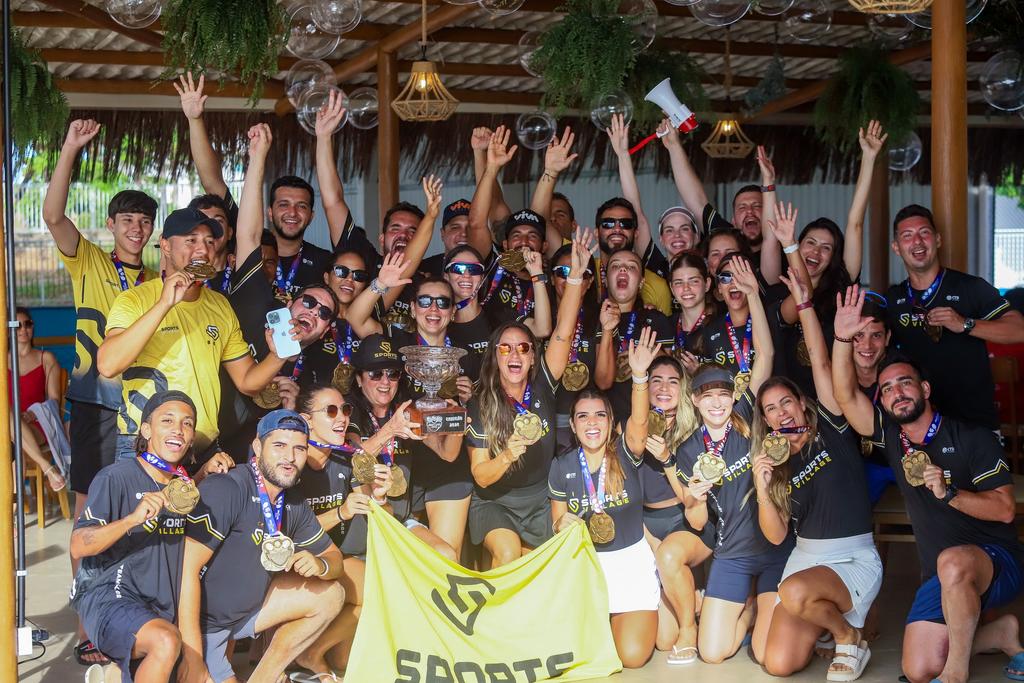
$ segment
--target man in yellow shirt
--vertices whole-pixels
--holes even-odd
[[[142,408],[150,397],[159,391],[181,390],[192,398],[196,406],[196,432],[194,441],[196,452],[203,452],[218,434],[217,418],[221,394],[218,371],[222,365],[240,392],[253,397],[264,389],[286,362],[279,357],[268,329],[266,338],[271,354],[256,364],[240,331],[238,320],[225,296],[203,286],[202,281],[185,268],[208,264],[212,256],[214,239],[222,233],[220,224],[196,209],[180,209],[171,213],[164,222],[160,245],[166,272],[165,280],[146,283],[118,297],[110,312],[107,333],[97,355],[98,370],[104,377],[122,376],[122,403],[118,419],[118,457],[133,457]],[[293,320],[292,336],[299,339],[301,328],[311,322],[300,317]],[[308,311],[309,317],[321,312]]]

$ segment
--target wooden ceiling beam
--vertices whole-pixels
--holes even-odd
[[[154,82],[142,79],[55,79],[55,83],[60,90],[66,93],[80,93],[110,95],[149,95],[178,96],[171,82],[167,81]],[[252,89],[236,83],[226,83],[223,88],[213,85],[207,93],[212,97],[248,98],[252,93]],[[275,98],[284,95],[283,85],[278,82],[267,82],[264,87],[263,98]]]
[[[108,13],[82,0],[39,0],[44,4],[67,14],[83,19],[91,24],[91,28],[98,28],[113,31],[141,43],[154,47],[162,47],[162,35],[149,29],[132,29],[124,27],[112,19]]]

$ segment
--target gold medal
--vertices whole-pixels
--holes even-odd
[[[627,352],[622,352],[616,356],[616,365],[615,382],[624,382],[630,378],[632,373]]]
[[[737,401],[744,395],[750,385],[751,377],[751,372],[738,372],[734,378],[734,400]]]
[[[392,483],[387,493],[388,497],[395,498],[403,496],[406,492],[408,488],[408,483],[404,471],[398,466],[393,464],[390,468],[392,479]]]
[[[694,474],[704,481],[710,482],[715,485],[722,484],[722,478],[727,468],[725,460],[711,452],[704,452],[698,458],[694,468]]]
[[[934,342],[939,342],[941,338],[943,328],[940,326],[932,325],[925,323],[925,331],[929,338]]]
[[[339,363],[334,370],[332,377],[332,386],[343,394],[347,394],[351,389],[355,371],[353,366],[347,363]]]
[[[361,451],[352,456],[352,473],[353,479],[361,484],[373,485],[375,477],[374,467],[378,462],[377,458],[363,451]]]
[[[925,468],[932,463],[929,457],[923,450],[915,450],[902,458],[902,465],[907,482],[914,487],[922,486],[925,482],[924,477]]]
[[[194,261],[184,268],[186,273],[192,274],[197,280],[209,280],[216,276],[217,271],[212,265],[204,261]]]
[[[412,333],[416,331],[416,324],[412,316],[393,307],[387,313],[381,321],[382,325],[386,328],[393,327]]]
[[[459,399],[458,377],[451,377],[443,382],[437,394],[439,398],[446,399]]]
[[[504,270],[515,273],[524,270],[526,266],[526,261],[522,249],[513,249],[501,253],[498,257],[498,263]]]
[[[796,355],[799,363],[803,366],[810,367],[811,361],[807,345],[804,339],[800,339],[796,347]]]
[[[868,456],[872,454],[873,448],[873,443],[869,437],[860,437],[860,450],[863,456]]]
[[[294,553],[294,542],[288,537],[279,533],[272,536],[265,535],[261,545],[261,564],[265,570],[272,572],[283,571],[288,562]]]
[[[615,524],[610,515],[602,511],[593,513],[588,520],[588,529],[593,542],[597,544],[605,544],[614,540],[615,534]]]
[[[590,377],[590,372],[588,367],[582,362],[576,361],[568,365],[565,369],[561,379],[563,387],[568,391],[575,392],[582,390],[588,384]]]
[[[200,498],[198,489],[194,482],[180,477],[175,477],[167,484],[163,490],[168,500],[167,509],[177,514],[186,515],[194,509]]]
[[[779,465],[787,461],[790,455],[790,444],[787,438],[782,434],[773,432],[767,435],[764,439],[762,446],[768,457],[772,460],[774,465]]]
[[[272,381],[258,394],[253,398],[253,402],[261,408],[269,410],[277,407],[281,405],[281,396],[277,384]]]
[[[536,443],[543,434],[543,427],[542,422],[539,416],[531,412],[519,414],[514,420],[513,425],[514,434],[515,433],[530,444]]]
[[[664,436],[667,429],[667,419],[663,413],[655,410],[650,410],[648,417],[648,434],[660,437]]]

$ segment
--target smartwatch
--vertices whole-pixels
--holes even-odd
[[[943,503],[950,504],[953,499],[958,495],[959,491],[957,487],[951,484],[947,484],[946,488],[946,492],[942,499]]]
[[[975,328],[976,323],[975,319],[971,318],[965,318],[963,324],[963,333],[968,334]]]

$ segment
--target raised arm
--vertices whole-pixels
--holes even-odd
[[[491,137],[486,154],[486,162],[483,174],[479,179],[472,199],[468,218],[467,243],[485,257],[492,252],[494,236],[490,228],[489,216],[499,171],[513,158],[518,148],[517,146],[508,147],[511,131],[504,126],[499,126]]]
[[[405,262],[403,274],[404,278],[412,278],[416,273],[432,239],[434,228],[441,210],[443,182],[438,176],[430,175],[422,178],[421,183],[426,202],[424,216],[420,221],[415,232],[403,251]],[[385,304],[390,307],[399,296],[401,290],[396,290],[389,296],[385,296]]]
[[[750,390],[755,396],[762,383],[772,374],[774,347],[769,326],[763,304],[760,298],[758,282],[749,262],[742,258],[738,258],[731,261],[735,284],[747,296],[749,312],[752,322],[752,343],[755,353],[751,373]]]
[[[853,363],[853,337],[869,325],[872,319],[862,316],[865,290],[860,289],[858,285],[853,285],[844,292],[837,293],[837,308],[834,321],[834,341],[832,353],[832,383],[833,395],[844,416],[858,434],[869,436],[874,433],[874,407],[871,401],[858,387],[855,367]]]
[[[808,288],[798,276],[791,277],[781,276],[781,280],[786,284],[796,305],[805,343],[810,357],[812,374],[818,402],[834,415],[841,415],[841,410],[833,394],[831,367],[828,347],[816,312],[811,302]]]
[[[74,223],[66,214],[67,203],[74,163],[78,154],[99,132],[100,126],[95,120],[75,120],[70,123],[68,133],[46,191],[42,209],[43,218],[58,248],[65,256],[74,257],[77,253],[80,234]]]
[[[249,149],[249,163],[246,171],[239,208],[235,237],[235,262],[240,266],[256,250],[260,248],[264,219],[263,186],[267,158],[272,140],[272,136],[269,126],[264,123],[253,125],[248,131]]]
[[[760,264],[762,276],[769,285],[777,283],[782,270],[781,258],[778,238],[770,227],[775,218],[777,197],[775,189],[776,176],[774,167],[763,146],[758,145],[757,150],[757,159],[761,174],[761,184],[763,188],[772,188],[762,192],[762,233],[763,239],[760,254]]]
[[[665,119],[659,127],[659,132],[665,131],[665,135],[661,139],[669,153],[674,182],[684,205],[691,211],[696,218],[702,232],[707,232],[707,226],[703,226],[703,211],[708,202],[705,190],[700,180],[689,161],[682,147],[678,130]]]
[[[581,308],[583,295],[583,278],[596,239],[593,231],[588,229],[580,229],[574,237],[573,242],[570,270],[557,314],[555,328],[545,350],[545,360],[551,375],[556,380],[560,379],[568,363],[578,312]]]
[[[377,276],[349,305],[345,316],[358,338],[364,338],[372,334],[378,334],[383,332],[382,324],[372,317],[373,310],[378,299],[393,291],[398,291],[405,285],[411,283],[411,278],[403,277],[405,266],[404,255],[399,252],[386,255],[378,271]]]
[[[638,465],[647,446],[648,436],[648,416],[650,411],[649,394],[649,368],[651,363],[661,350],[661,344],[656,342],[656,336],[652,328],[646,327],[641,330],[640,336],[629,344],[628,357],[632,375],[631,412],[626,422],[625,435],[626,444],[634,464]],[[633,458],[634,453],[638,459]],[[638,382],[641,378],[645,381]]]
[[[550,337],[553,325],[552,316],[552,308],[549,291],[545,283],[537,281],[536,278],[544,274],[543,256],[538,252],[527,250],[525,253],[526,269],[533,280],[533,290],[534,303],[533,314],[524,321],[538,339],[546,339]]]
[[[321,199],[328,225],[332,244],[340,244],[344,230],[349,220],[350,210],[344,198],[344,189],[337,168],[334,147],[334,134],[345,114],[345,110],[341,99],[336,91],[331,91],[327,103],[317,112],[315,126],[316,145],[315,154],[316,173]]]
[[[888,136],[878,121],[871,120],[866,131],[862,127],[858,133],[862,156],[854,194],[848,216],[844,239],[844,263],[852,282],[859,278],[862,262],[863,236],[864,220],[873,173],[877,158]]]
[[[615,114],[607,131],[610,143],[617,159],[619,176],[622,196],[632,204],[637,213],[638,221],[634,250],[641,255],[645,254],[652,239],[650,224],[642,208],[641,197],[634,170],[631,156],[629,152],[629,126],[625,124],[621,115]]]
[[[577,158],[577,154],[571,152],[572,145],[575,137],[570,128],[566,127],[561,138],[555,137],[549,145],[545,153],[544,171],[537,183],[531,201],[531,210],[544,217],[546,224],[546,234],[545,241],[547,258],[552,258],[554,254],[562,245],[562,237],[550,219],[551,209],[551,204],[558,175],[566,169]]]
[[[475,127],[471,139],[471,147],[473,151],[474,163],[474,182],[478,184],[485,171],[487,151],[493,132],[488,127]],[[500,183],[495,178],[491,205],[489,212],[489,220],[491,224],[496,224],[504,220],[512,213],[511,209],[505,201]]]
[[[211,144],[203,118],[204,109],[208,96],[203,93],[205,82],[205,75],[200,75],[198,85],[194,83],[193,75],[189,72],[180,76],[178,82],[171,81],[180,97],[182,109],[189,122],[189,141],[191,154],[202,185],[206,192],[222,197],[227,197],[228,188],[223,176],[221,159]]]
[[[619,306],[610,299],[605,299],[602,303],[599,318],[601,329],[601,335],[595,356],[595,385],[603,391],[607,391],[614,385],[615,379],[617,347],[616,343],[618,339],[617,329],[621,319],[621,312]]]
[[[791,276],[795,274],[806,287],[808,297],[813,296],[813,287],[803,259],[799,251],[795,236],[795,229],[798,212],[791,204],[780,204],[778,208],[778,218],[767,223],[769,230],[776,235],[777,240],[790,251],[786,255],[787,262]],[[796,307],[797,302],[790,296],[781,303],[781,313],[783,320],[789,324],[797,323],[798,315]]]

